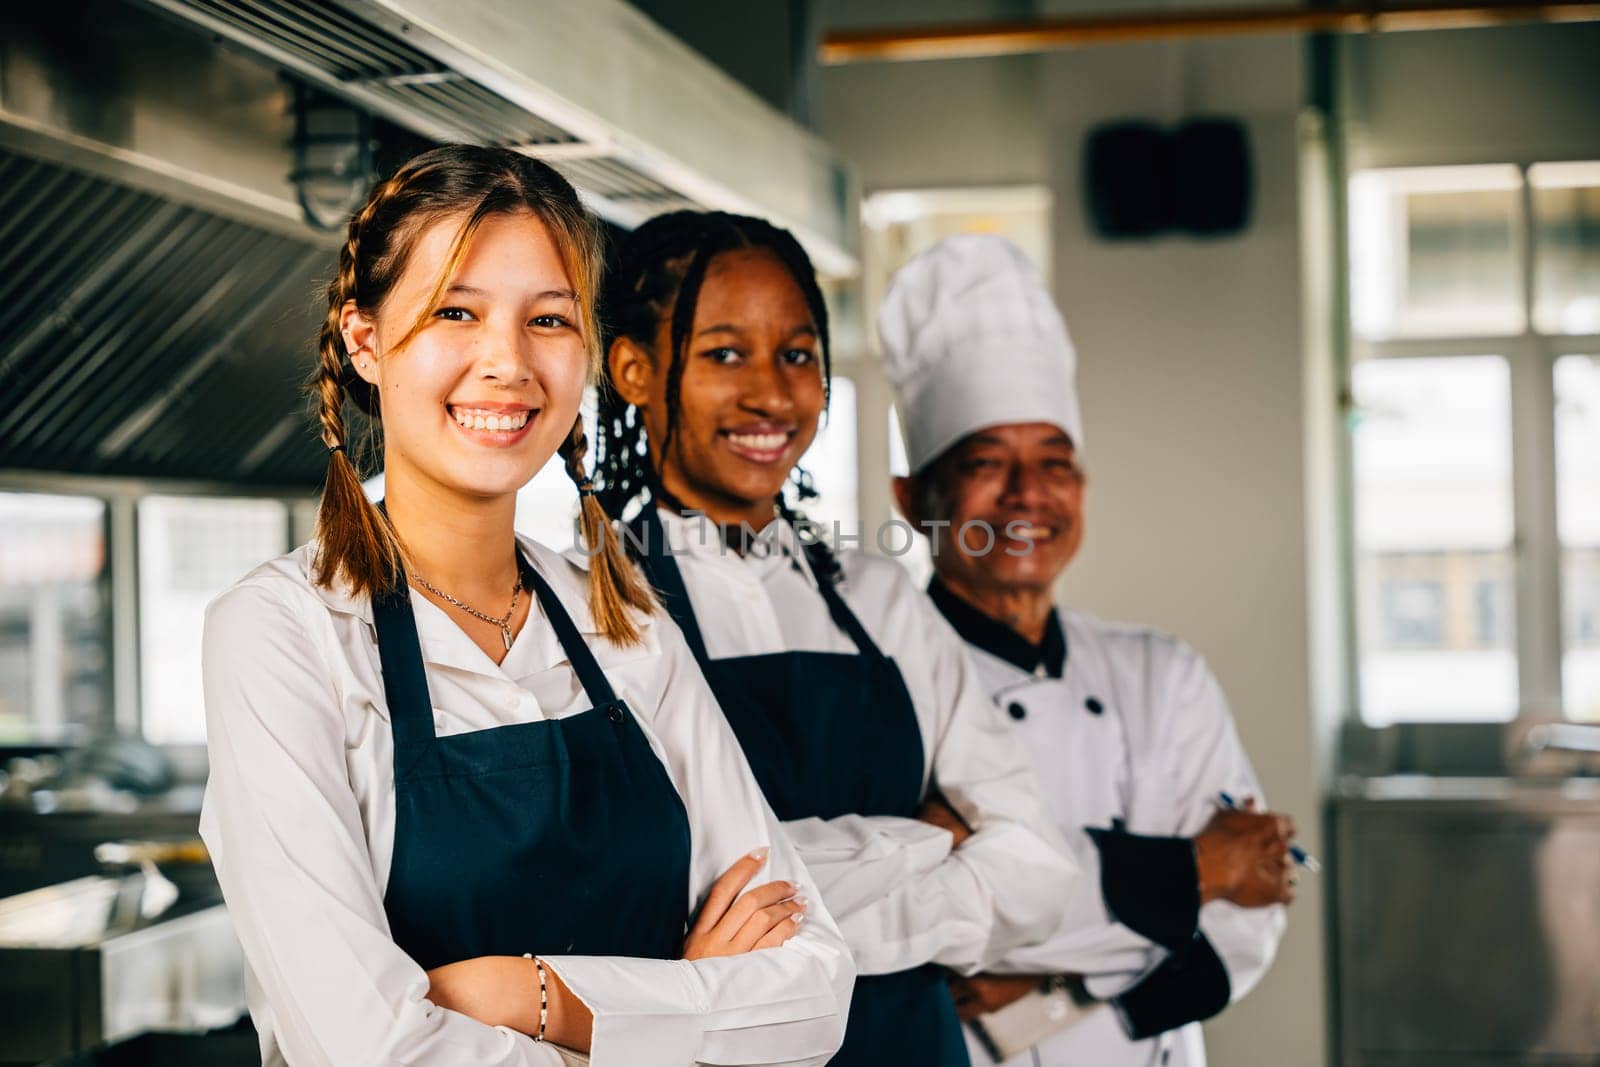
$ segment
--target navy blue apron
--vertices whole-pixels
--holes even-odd
[[[484,955],[567,954],[679,959],[689,914],[690,833],[681,798],[629,709],[617,696],[551,586],[518,554],[524,585],[536,596],[593,707],[568,718],[520,723],[437,738],[409,592],[403,583],[395,595],[374,600],[373,609],[394,743],[395,826],[393,859],[384,902],[395,942],[425,969]]]
[[[667,610],[683,632],[778,819],[785,821],[809,817],[828,819],[847,814],[914,817],[922,801],[923,745],[914,705],[896,663],[881,652],[832,584],[824,579],[818,583],[832,620],[856,645],[856,654],[797,651],[710,659],[679,568],[666,547],[665,531],[651,506],[631,525],[641,564]],[[831,1062],[840,1065],[916,1064],[931,1067],[963,1067],[970,1062],[943,970],[927,965],[894,974],[858,977],[843,1045]],[[805,548],[815,574],[828,573],[815,545]]]

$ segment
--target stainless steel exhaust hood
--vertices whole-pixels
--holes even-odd
[[[161,478],[281,488],[310,488],[319,482],[326,459],[309,430],[298,382],[311,367],[311,342],[320,319],[315,290],[333,262],[330,251],[62,166],[0,150],[0,469]]]
[[[507,144],[558,164],[604,218],[627,227],[657,212],[688,205],[764,214],[796,230],[824,273],[840,279],[856,271],[855,191],[847,172],[823,145],[620,0],[56,0],[50,5],[0,7],[0,472],[66,472],[300,491],[319,483],[326,460],[309,428],[298,384],[311,365],[319,299],[339,237],[306,224],[290,180],[293,88],[280,72],[378,117],[395,137]]]
[[[857,273],[856,191],[848,171],[823,142],[762,102],[723,72],[621,0],[141,0],[244,47],[299,76],[430,139],[500,143],[557,163],[603,217],[625,228],[673,207],[696,206],[764,215],[795,231],[824,274],[845,278]]]

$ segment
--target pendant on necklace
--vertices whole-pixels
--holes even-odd
[[[513,636],[510,627],[502,624],[501,631],[505,649],[508,653],[511,649],[513,641]]]

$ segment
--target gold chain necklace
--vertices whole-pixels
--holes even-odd
[[[520,569],[514,587],[510,607],[503,617],[495,618],[466,604],[434,586],[419,574],[413,574],[418,583],[430,592],[480,620],[490,623],[500,628],[505,650],[509,653],[513,642],[513,636],[510,627],[510,621],[516,610],[522,588]]]

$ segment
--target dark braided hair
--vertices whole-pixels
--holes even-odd
[[[665,355],[667,416],[665,439],[658,443],[658,455],[665,456],[677,424],[687,344],[706,272],[714,257],[725,252],[758,249],[770,252],[784,265],[801,291],[818,332],[825,390],[831,386],[831,358],[827,309],[809,257],[792,234],[762,219],[720,212],[677,211],[653,218],[632,232],[621,244],[603,287],[600,310],[603,351],[608,353],[617,339],[628,338],[652,353],[660,370]],[[599,501],[607,513],[619,520],[635,501],[651,507],[657,500],[671,503],[652,462],[641,412],[623,399],[612,383],[607,359],[599,392],[597,476],[600,480]],[[797,495],[803,499],[816,496],[808,474],[797,470]],[[668,352],[655,352],[657,333],[664,319],[670,323]],[[804,519],[786,504],[780,492],[775,502],[783,518],[795,524]],[[828,578],[837,572],[829,553]]]

